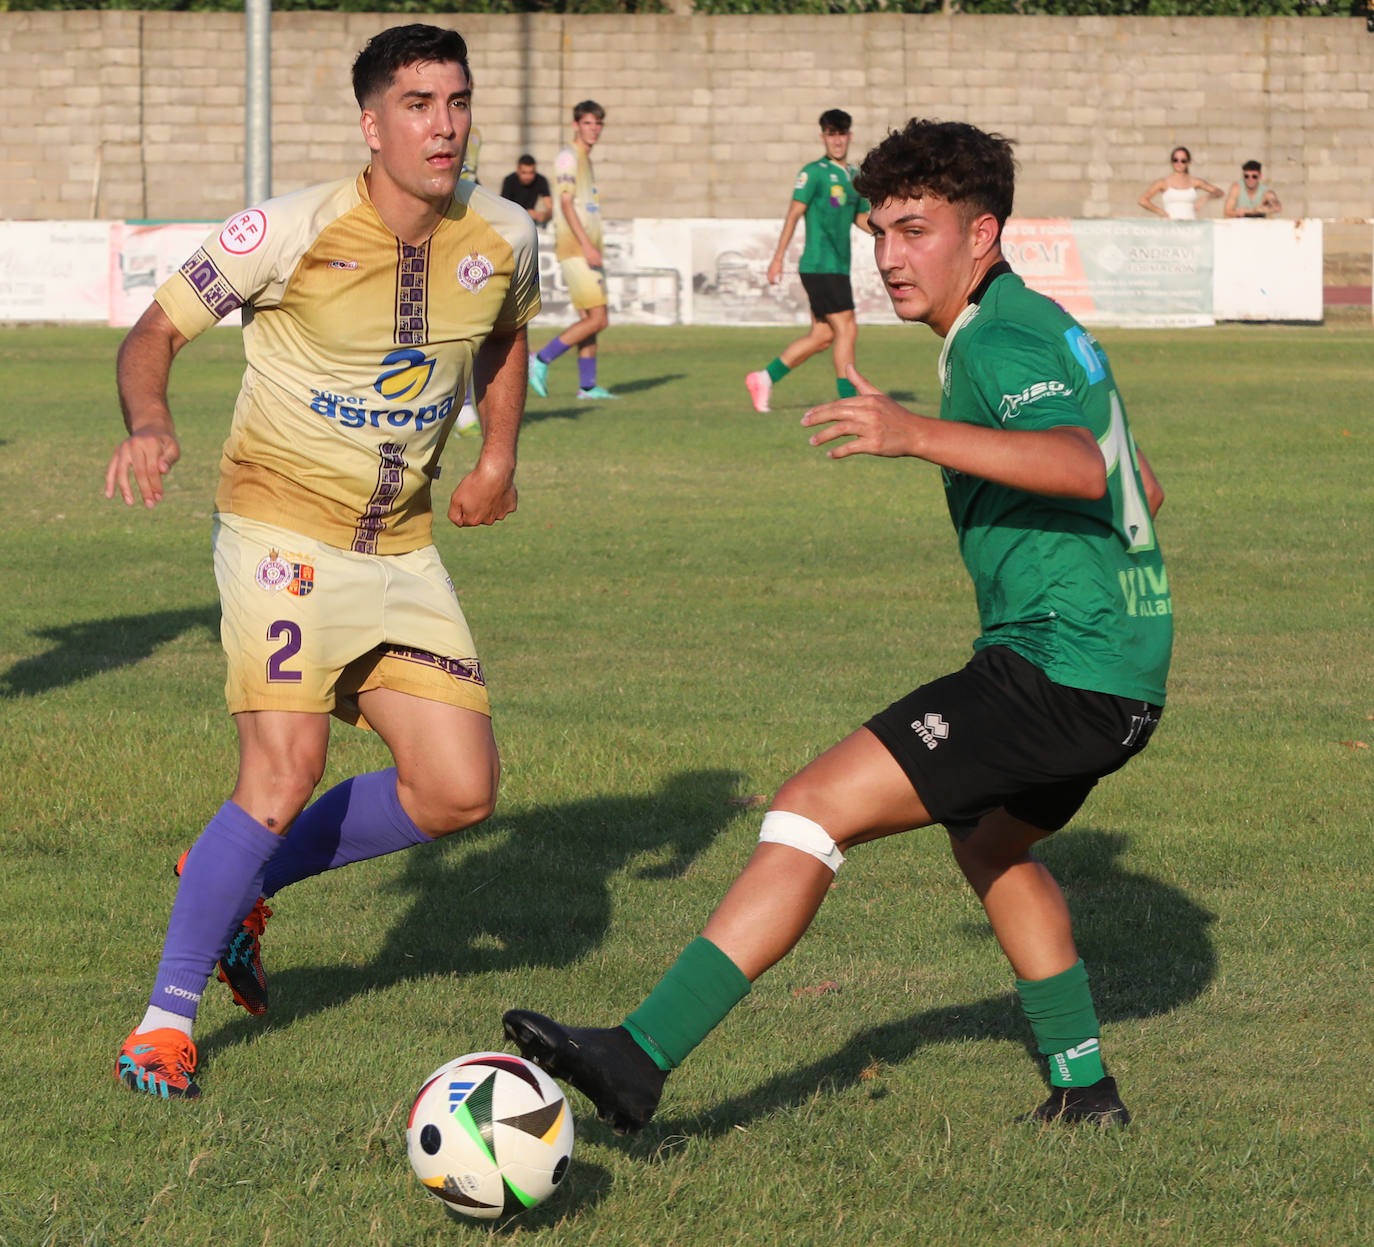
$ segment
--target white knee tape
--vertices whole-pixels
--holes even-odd
[[[785,845],[806,853],[814,857],[836,873],[846,859],[830,835],[817,822],[792,812],[773,810],[764,815],[759,836],[759,841]]]

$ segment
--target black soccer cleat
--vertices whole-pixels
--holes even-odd
[[[572,1085],[594,1104],[599,1117],[619,1135],[639,1131],[650,1121],[659,1103],[666,1076],[624,1027],[604,1028],[570,1028],[540,1014],[523,1010],[510,1010],[503,1015],[504,1034],[519,1047],[522,1055],[551,1075]]]
[[[1130,1114],[1119,1095],[1115,1078],[1105,1076],[1089,1086],[1069,1088],[1054,1087],[1049,1098],[1020,1120],[1072,1124],[1084,1123],[1106,1127],[1125,1126],[1131,1120]]]

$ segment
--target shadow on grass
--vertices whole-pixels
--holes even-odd
[[[213,641],[218,639],[220,613],[217,603],[171,611],[117,617],[36,629],[30,635],[52,642],[54,646],[41,654],[21,660],[0,675],[0,699],[36,694],[80,681],[109,670],[129,666],[147,659],[157,648],[192,630],[204,629]]]
[[[578,1160],[575,1155],[565,1179],[547,1201],[501,1220],[482,1222],[465,1216],[445,1205],[444,1212],[455,1228],[460,1225],[469,1229],[485,1230],[489,1236],[506,1236],[523,1232],[536,1232],[550,1228],[566,1220],[571,1221],[602,1203],[612,1186],[611,1173],[602,1166]]]
[[[394,883],[396,919],[378,953],[366,965],[331,964],[272,970],[270,931],[266,951],[271,1007],[268,1019],[275,1030],[369,992],[407,980],[450,975],[465,977],[526,966],[559,967],[572,964],[600,945],[612,918],[611,878],[642,857],[634,878],[660,880],[678,878],[740,810],[730,802],[739,791],[740,776],[726,770],[681,772],[652,793],[601,797],[495,817],[476,831],[403,854],[403,873]],[[261,1030],[262,1021],[239,1017],[199,1042],[203,1051],[246,1041]],[[329,884],[328,873],[282,891],[272,902],[274,931],[290,924],[292,894]],[[494,1002],[490,1019],[491,1044],[500,1040],[500,1009]],[[365,862],[351,869],[376,869]]]
[[[1060,882],[1073,912],[1076,942],[1090,973],[1099,1019],[1108,1025],[1166,1013],[1197,997],[1214,978],[1217,957],[1207,929],[1215,917],[1170,884],[1122,869],[1117,860],[1127,841],[1123,834],[1084,828],[1045,845],[1042,856]],[[722,1102],[705,1117],[653,1121],[635,1150],[657,1151],[664,1139],[677,1135],[723,1135],[743,1123],[806,1104],[818,1095],[872,1080],[872,1065],[900,1065],[929,1045],[988,1039],[1005,1039],[1039,1060],[1015,994],[1009,992],[982,1000],[936,1007],[859,1031],[839,1050],[813,1063],[774,1076],[745,1095]],[[614,1138],[599,1122],[594,1128]],[[873,1095],[883,1094],[879,1080]]]
[[[527,407],[521,422],[525,424],[554,419],[577,419],[584,415],[603,408],[615,400],[575,400],[572,406],[561,406],[542,410]],[[658,388],[683,379],[687,374],[675,373],[629,380],[616,385],[613,392],[619,398]]]

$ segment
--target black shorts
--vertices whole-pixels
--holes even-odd
[[[823,320],[830,315],[855,310],[850,280],[848,274],[820,273],[809,273],[803,272],[798,275],[808,296],[813,316],[818,320]]]
[[[999,807],[1042,831],[1057,831],[1069,821],[1100,778],[1116,770],[1144,748],[1160,718],[1161,707],[1141,701],[1056,684],[1027,659],[1003,645],[979,650],[965,668],[916,689],[865,723],[906,772],[928,812],[958,838],[967,837],[982,817]]]

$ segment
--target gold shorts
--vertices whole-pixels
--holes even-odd
[[[591,267],[583,256],[573,256],[560,261],[561,271],[572,304],[578,311],[607,305],[608,301],[604,269]]]
[[[281,710],[332,713],[344,721],[368,728],[356,701],[361,691],[386,688],[491,715],[488,695],[472,638],[451,582],[433,545],[401,555],[368,555],[332,547],[298,533],[231,514],[217,514],[213,533],[214,562],[222,609],[221,638],[228,660],[226,695],[229,711]]]

